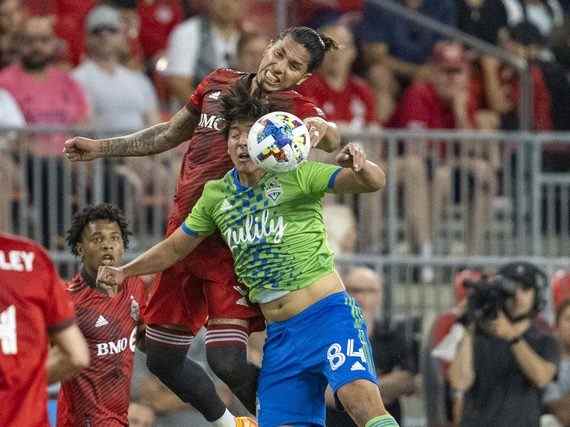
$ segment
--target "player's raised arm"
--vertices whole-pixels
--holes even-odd
[[[333,188],[333,192],[338,193],[359,193],[374,192],[384,188],[386,181],[386,177],[384,172],[380,166],[366,159],[366,154],[360,145],[353,143],[348,143],[336,157],[336,162],[344,168],[338,174],[335,180]]]
[[[66,141],[64,149],[65,156],[72,161],[88,161],[104,157],[133,157],[144,156],[161,153],[176,147],[191,137],[199,120],[199,113],[185,106],[180,110],[167,122],[163,122],[135,133],[120,137],[96,140],[82,137],[75,137]]]
[[[157,273],[165,270],[192,252],[207,236],[205,235],[190,235],[184,232],[179,228],[166,239],[160,242],[124,266],[118,267],[103,266],[98,268],[97,282],[101,283],[107,286],[114,287],[119,286],[128,277]]]
[[[89,352],[87,344],[84,337],[76,324],[73,324],[60,331],[50,334],[51,341],[55,344],[49,351],[46,365],[48,384],[59,382],[70,378],[89,365]]]

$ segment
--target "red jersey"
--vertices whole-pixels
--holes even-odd
[[[139,40],[146,58],[151,58],[158,53],[165,49],[169,35],[173,28],[183,20],[184,15],[181,3],[177,0],[155,0],[151,1],[138,1],[137,10],[140,22],[139,27]]]
[[[133,362],[138,324],[141,323],[140,314],[144,300],[144,285],[141,279],[135,277],[127,279],[123,284],[123,289],[116,295],[111,297],[89,285],[82,273],[76,275],[68,285],[68,291],[74,303],[78,325],[85,337],[89,348],[91,364],[77,376],[63,383],[59,393],[57,421],[57,426],[104,426],[108,427],[128,425],[127,418]]]
[[[186,106],[192,113],[200,115],[200,119],[189,144],[188,149],[184,156],[177,184],[174,207],[170,216],[169,233],[173,232],[184,220],[202,193],[203,187],[207,181],[223,177],[233,166],[227,151],[227,142],[223,132],[225,124],[221,115],[222,107],[220,96],[227,94],[239,79],[252,79],[252,75],[229,69],[218,69],[209,74],[197,87]],[[270,99],[290,106],[289,111],[303,119],[316,116],[323,116],[322,111],[309,100],[294,90],[288,90],[269,94]],[[219,244],[226,248],[225,243],[219,238]]]
[[[47,379],[45,366],[48,349],[48,333],[60,331],[72,325],[74,321],[73,305],[49,257],[40,246],[30,241],[0,233],[0,421],[0,427],[49,427],[47,412]]]
[[[299,91],[301,93],[321,107],[329,119],[336,122],[342,122],[349,123],[358,127],[362,127],[376,122],[376,112],[374,96],[372,91],[369,86],[364,80],[354,76],[350,76],[344,88],[340,91],[332,88],[319,73],[315,74],[300,86]]]

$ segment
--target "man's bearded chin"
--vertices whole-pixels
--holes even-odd
[[[42,57],[40,56],[21,57],[21,63],[24,68],[29,71],[38,71],[42,70],[46,67],[52,62],[52,58],[47,56]]]

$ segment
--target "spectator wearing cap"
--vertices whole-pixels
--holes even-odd
[[[403,190],[413,192],[409,197],[427,197],[427,194],[433,194],[432,205],[434,211],[418,213],[422,216],[421,226],[416,234],[420,247],[428,248],[422,253],[429,257],[431,245],[431,227],[438,234],[446,203],[466,203],[470,205],[471,214],[466,221],[467,253],[481,253],[483,249],[484,228],[489,221],[490,203],[496,191],[495,170],[499,166],[497,148],[465,141],[465,149],[458,153],[448,150],[445,144],[434,141],[407,141],[404,145],[403,157],[411,161],[418,158],[423,160],[420,166],[415,166],[421,171],[421,175],[417,180],[421,186]],[[472,91],[470,77],[470,67],[463,47],[458,43],[443,41],[435,44],[430,61],[431,73],[429,80],[415,82],[405,91],[389,124],[390,127],[416,129],[455,129],[464,130],[487,127],[492,127],[493,123],[483,120]],[[433,178],[433,190],[428,192],[428,172]],[[468,182],[467,194],[462,194],[461,182]],[[421,206],[429,206],[426,200]],[[433,215],[433,223],[428,223]],[[420,196],[424,191],[426,196]]]
[[[167,84],[174,99],[183,104],[187,102],[194,88],[208,73],[217,68],[229,66],[235,62],[236,51],[240,33],[238,25],[243,9],[241,3],[234,0],[210,0],[207,5],[207,14],[193,17],[176,26],[170,36],[166,52],[167,66],[165,71]]]
[[[104,5],[95,8],[88,14],[86,22],[87,40],[86,49],[88,56],[73,72],[73,76],[86,91],[92,110],[92,126],[96,132],[110,135],[144,128],[158,123],[160,119],[157,95],[149,78],[142,72],[127,68],[119,62],[119,52],[124,40],[124,34],[121,30],[122,24],[120,12],[112,7]],[[153,204],[164,205],[170,193],[171,183],[174,176],[167,164],[163,166],[156,158],[134,158],[124,160],[123,164],[114,168],[115,172],[124,177],[134,190],[127,192],[135,198],[126,197],[139,205],[148,202]],[[125,205],[124,209],[129,210],[129,206]]]
[[[477,320],[466,328],[460,342],[458,351],[449,368],[449,378],[453,395],[461,405],[455,408],[455,423],[462,427],[481,426],[508,427],[535,427],[539,425],[542,408],[542,389],[552,381],[557,371],[560,355],[558,343],[553,336],[534,325],[533,321],[543,308],[547,276],[534,265],[524,262],[515,262],[500,267],[497,278],[515,288],[513,296],[508,297],[503,307],[499,309],[495,318]]]
[[[561,358],[556,379],[546,386],[543,399],[544,404],[548,412],[554,415],[558,422],[565,427],[570,425],[570,297],[560,302],[557,306],[556,317],[556,331],[561,349]]]
[[[400,19],[394,15],[387,12],[382,7],[371,1],[365,1],[362,20],[357,30],[358,37],[363,45],[364,57],[368,66],[378,62],[383,62],[392,69],[396,76],[407,84],[417,76],[423,74],[424,65],[430,57],[433,47],[442,37],[438,34],[430,30],[424,29],[413,22],[405,19]],[[456,18],[455,5],[454,0],[399,0],[402,6],[445,24],[454,26]]]
[[[88,14],[86,22],[88,56],[73,72],[74,77],[86,91],[93,113],[92,124],[95,129],[110,132],[139,129],[159,122],[158,100],[151,82],[143,73],[128,69],[118,62],[118,53],[124,36],[121,30],[122,26],[120,14],[117,9],[104,5],[95,8]]]

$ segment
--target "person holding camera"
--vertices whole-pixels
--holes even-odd
[[[464,427],[492,426],[497,427],[538,427],[541,413],[541,389],[551,381],[555,376],[560,355],[558,345],[554,337],[536,325],[535,318],[544,306],[544,292],[547,282],[546,275],[534,265],[523,262],[515,262],[503,266],[494,278],[470,285],[465,316],[461,318],[465,331],[456,355],[449,368],[449,379],[454,395],[454,425]]]

